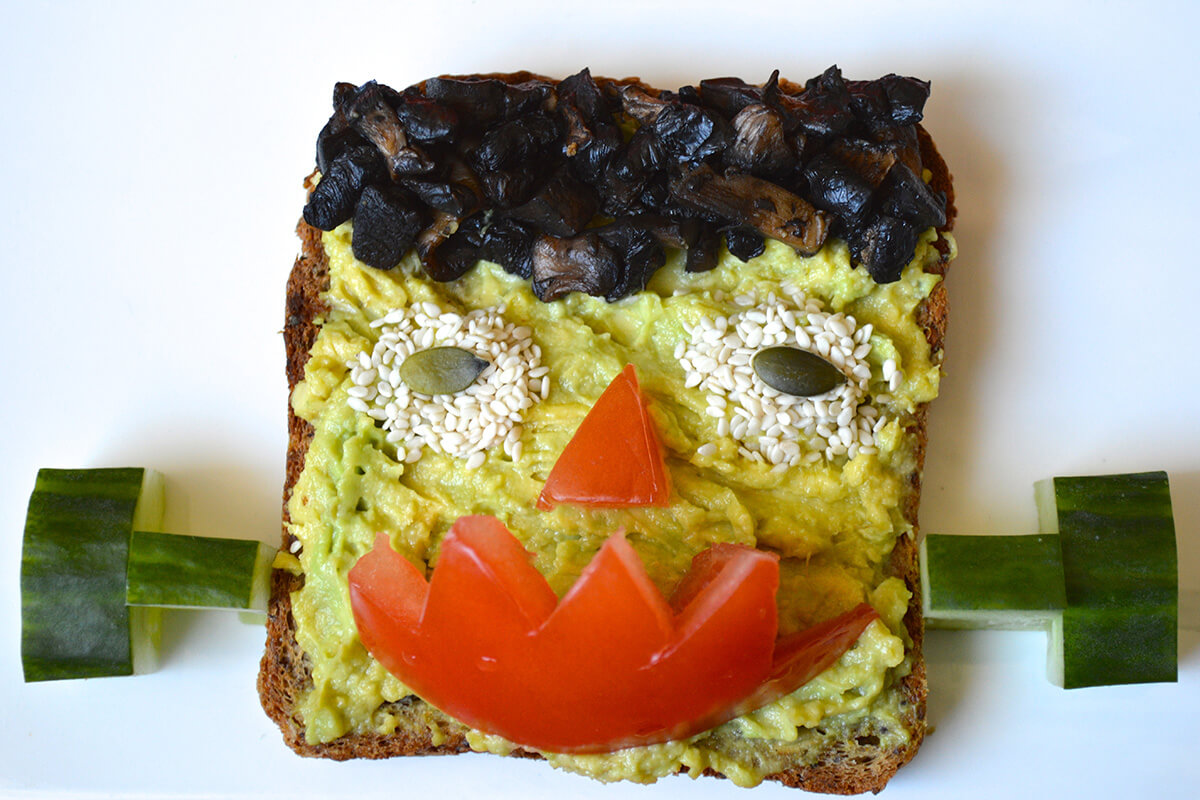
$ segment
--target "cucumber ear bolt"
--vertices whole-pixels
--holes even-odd
[[[1041,535],[988,536],[926,535],[920,554],[924,616],[930,627],[950,628],[1045,629],[1049,632],[1048,672],[1051,680],[1065,688],[1177,681],[1178,579],[1176,541],[1167,473],[1154,473],[1052,478],[1036,484]]]
[[[156,666],[163,608],[231,608],[250,614],[257,622],[265,619],[270,569],[276,550],[260,542],[156,533],[163,519],[164,498],[163,483],[157,472],[141,468],[77,469],[40,469],[29,503],[24,534],[21,573],[22,621],[22,662],[26,682],[135,674],[150,671]]]

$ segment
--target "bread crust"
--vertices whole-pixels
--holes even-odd
[[[260,700],[267,715],[280,727],[285,743],[300,755],[338,760],[460,753],[470,750],[462,730],[444,729],[436,744],[423,721],[433,711],[416,697],[392,704],[388,712],[413,721],[386,736],[350,733],[328,743],[311,744],[305,738],[305,726],[296,709],[312,680],[307,658],[296,640],[291,598],[303,585],[304,577],[278,568],[273,573],[267,624],[267,639],[257,681]],[[841,742],[823,752],[818,762],[768,775],[766,779],[804,790],[833,794],[879,792],[897,770],[913,758],[925,735],[926,675],[922,651],[924,635],[917,556],[918,511],[926,440],[927,406],[921,405],[914,414],[912,428],[916,443],[916,470],[910,474],[901,512],[913,529],[913,535],[900,537],[890,557],[890,574],[901,578],[913,595],[903,621],[910,637],[912,668],[899,684],[909,742],[892,751],[857,742]],[[304,376],[304,369],[327,307],[320,296],[329,286],[328,263],[321,241],[322,232],[301,220],[296,228],[302,247],[287,280],[284,337],[289,400],[287,410],[289,438],[283,496],[281,549],[287,552],[292,544],[288,506],[292,490],[301,472],[314,428],[293,413],[290,395]],[[947,296],[944,282],[940,282],[918,309],[918,320],[930,344],[933,364],[941,363],[947,324]],[[947,220],[940,233],[952,230],[956,214],[951,174],[924,127],[916,127],[924,166],[932,173],[931,186],[947,195]],[[951,244],[942,235],[935,244],[942,258],[928,270],[944,276],[952,256]],[[513,82],[542,78],[529,72],[487,75]],[[540,758],[536,752],[518,749],[512,755]],[[625,78],[618,83],[636,83],[653,92],[636,78]],[[802,87],[780,83],[786,91],[799,91]],[[723,778],[710,767],[704,774]],[[311,190],[312,175],[304,183]]]

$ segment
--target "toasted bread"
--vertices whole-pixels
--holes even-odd
[[[908,672],[897,677],[899,720],[906,732],[901,745],[889,749],[880,745],[881,737],[870,717],[863,719],[851,736],[828,736],[819,728],[805,732],[813,739],[785,766],[765,778],[810,791],[841,794],[880,791],[897,769],[913,758],[925,734],[926,675],[922,654],[923,628],[919,590],[916,531],[926,433],[926,406],[921,404],[907,420],[908,432],[915,444],[916,468],[909,473],[899,509],[913,533],[898,537],[886,572],[902,579],[912,595],[903,623],[907,630]],[[309,658],[297,641],[292,609],[292,595],[304,585],[304,575],[285,569],[274,570],[266,649],[257,682],[263,707],[281,729],[286,744],[301,755],[335,759],[366,758],[460,753],[470,750],[465,728],[412,695],[390,704],[387,711],[400,720],[393,732],[382,736],[367,730],[352,730],[331,741],[313,742],[306,735],[306,723],[298,709],[302,698],[312,686]],[[305,364],[329,308],[322,296],[329,287],[329,266],[320,231],[301,220],[297,230],[302,246],[287,283],[284,337],[289,395],[305,377]],[[946,235],[953,226],[955,213],[951,176],[927,131],[917,126],[922,161],[932,188],[946,194],[946,220],[934,245],[942,258],[925,269],[943,275],[953,255],[953,243]],[[289,525],[288,501],[304,467],[314,427],[294,413],[290,401],[288,409],[289,442],[284,493],[282,552],[289,552],[294,541]],[[935,365],[941,362],[947,319],[947,301],[944,283],[940,281],[919,307],[917,320],[924,333]],[[746,744],[749,753],[781,748],[770,739],[758,739]],[[511,754],[538,758],[538,753],[517,746]],[[529,75],[505,76],[512,81],[527,79]],[[802,87],[780,85],[788,91],[798,92]],[[721,775],[710,766],[705,774]],[[776,752],[769,763],[780,763]],[[312,190],[312,177],[305,184]]]

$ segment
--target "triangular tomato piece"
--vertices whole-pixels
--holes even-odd
[[[669,479],[660,444],[639,387],[634,367],[628,364],[599,397],[556,462],[537,501],[538,509],[549,510],[560,502],[597,507],[662,506],[667,504],[670,492]]]

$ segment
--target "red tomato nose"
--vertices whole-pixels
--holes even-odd
[[[549,510],[560,502],[597,507],[666,506],[670,495],[669,474],[664,463],[662,450],[632,365],[626,365],[596,401],[553,467],[537,503],[538,509]]]

